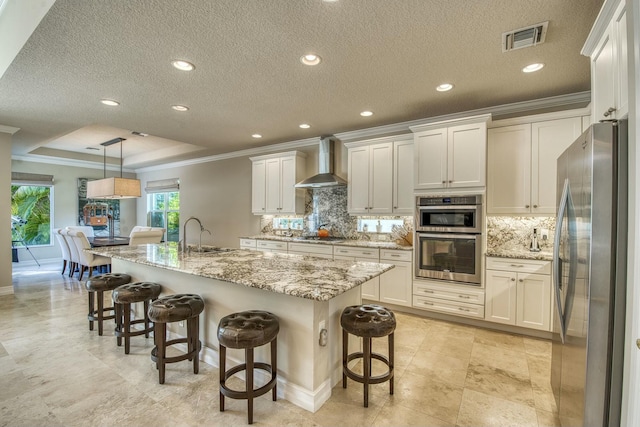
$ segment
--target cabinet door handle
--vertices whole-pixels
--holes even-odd
[[[528,208],[526,209],[530,208],[530,205],[526,204],[528,205],[525,205],[525,208]]]
[[[397,209],[398,207],[397,206],[393,206],[393,209]]]
[[[509,280],[514,281],[515,281],[515,278],[512,278]]]
[[[451,183],[449,184],[453,183],[453,180],[449,180],[448,183]]]
[[[603,115],[606,117],[610,116],[611,114],[612,113],[616,111],[616,108],[612,107],[608,108]]]
[[[523,279],[519,279],[520,284],[521,283],[525,281]]]
[[[538,205],[535,205],[534,203],[533,208],[538,208]]]
[[[443,179],[442,184],[446,184],[446,181],[444,180]]]

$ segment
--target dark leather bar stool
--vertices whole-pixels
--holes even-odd
[[[115,306],[104,307],[104,291],[112,291],[118,287],[131,282],[131,276],[126,274],[116,273],[106,273],[91,277],[86,283],[85,286],[88,292],[88,311],[89,329],[93,330],[94,321],[98,321],[98,332],[101,337],[103,334],[103,320],[115,319]],[[95,299],[97,295],[97,308],[95,308]],[[108,311],[112,313],[105,316]]]
[[[122,338],[124,338],[125,350],[125,354],[130,354],[130,337],[144,334],[146,338],[149,338],[149,333],[154,331],[154,326],[150,321],[148,315],[148,310],[150,301],[155,301],[159,296],[162,289],[161,285],[151,282],[136,282],[123,285],[116,288],[112,293],[115,309],[116,323],[115,334],[118,346],[122,346]],[[131,320],[131,304],[143,302],[143,318]],[[131,330],[131,326],[144,323],[144,328],[139,330]]]
[[[151,353],[151,359],[155,362],[159,372],[159,384],[165,384],[165,369],[166,363],[173,363],[185,360],[193,361],[193,371],[196,375],[199,370],[199,354],[201,347],[201,343],[199,339],[199,315],[204,309],[204,301],[200,295],[194,294],[176,294],[160,298],[152,302],[149,307],[148,314],[149,319],[154,323],[155,333],[154,331],[155,346]],[[166,323],[187,321],[187,337],[170,340],[166,340]],[[167,348],[173,345],[187,343],[187,352],[176,356],[167,357]]]
[[[343,331],[343,388],[347,388],[347,377],[364,385],[364,407],[368,407],[369,385],[389,381],[391,395],[393,395],[394,378],[394,333],[396,326],[396,320],[393,312],[382,306],[371,304],[366,304],[347,307],[343,310],[340,321]],[[388,358],[371,350],[372,338],[384,337],[388,335]],[[363,338],[363,351],[348,354],[348,333]],[[372,376],[372,358],[381,361],[388,367],[388,371],[382,375]],[[347,367],[349,362],[362,357],[363,363],[363,375],[357,374]]]
[[[277,337],[279,330],[279,322],[277,317],[269,312],[257,310],[251,310],[232,314],[224,317],[219,322],[217,334],[220,349],[219,353],[220,391],[220,411],[224,412],[224,396],[234,399],[247,399],[248,411],[248,424],[253,424],[253,399],[262,395],[272,389],[272,398],[275,402],[277,398]],[[226,348],[245,349],[245,362],[226,371]],[[261,362],[254,362],[254,348],[258,347],[270,343],[271,357],[271,365]],[[226,380],[235,374],[245,370],[245,391],[239,391],[231,389],[226,385]],[[254,389],[254,369],[261,369],[272,375],[269,382],[258,389]]]

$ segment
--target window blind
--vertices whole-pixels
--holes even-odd
[[[11,179],[12,185],[20,185],[43,186],[53,186],[54,182],[54,178],[53,175],[36,174],[30,173],[16,172],[12,172],[12,176]]]
[[[180,182],[179,178],[174,178],[170,179],[165,179],[161,180],[149,181],[146,183],[145,190],[146,193],[153,193],[166,192],[179,191]]]

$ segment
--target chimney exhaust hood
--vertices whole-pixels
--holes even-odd
[[[322,137],[319,146],[319,157],[318,174],[315,175],[300,182],[295,185],[296,188],[320,188],[340,186],[344,186],[348,184],[344,179],[334,174],[334,149],[335,139],[331,137]]]

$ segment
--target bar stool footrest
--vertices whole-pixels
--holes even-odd
[[[226,371],[224,376],[225,380],[220,382],[220,393],[227,397],[235,399],[247,399],[249,395],[247,390],[243,391],[234,390],[225,385],[225,381],[235,374],[246,370],[246,363],[243,363],[232,368]],[[259,369],[268,372],[272,377],[270,381],[264,385],[258,388],[253,390],[252,397],[258,397],[272,390],[276,385],[277,381],[277,377],[273,374],[273,370],[270,364],[262,362],[254,362],[254,369]]]
[[[172,363],[182,361],[187,359],[191,361],[194,357],[198,355],[201,349],[201,342],[202,341],[198,340],[198,347],[190,352],[187,352],[176,356],[168,357],[164,358],[165,363]],[[180,338],[166,341],[165,349],[174,344],[188,344],[188,338]],[[151,352],[151,359],[154,363],[158,361],[157,354],[157,347],[154,347]]]
[[[154,332],[154,325],[151,321],[150,328],[144,328],[139,330],[137,329],[130,329],[129,337],[137,336]],[[117,327],[114,330],[114,335],[117,337],[126,337],[125,331],[121,330]],[[137,319],[130,321],[130,326],[138,324],[144,324],[146,319]],[[122,326],[124,327],[124,323]]]
[[[385,382],[392,378],[394,375],[394,367],[390,365],[389,359],[381,354],[375,353],[371,353],[371,358],[381,361],[389,368],[387,372],[383,374],[375,376],[370,376],[368,380],[368,384],[377,384]],[[350,379],[360,383],[364,383],[364,376],[353,372],[348,366],[349,362],[356,359],[362,359],[364,355],[363,352],[356,352],[348,355],[346,360],[343,364],[344,372]]]

